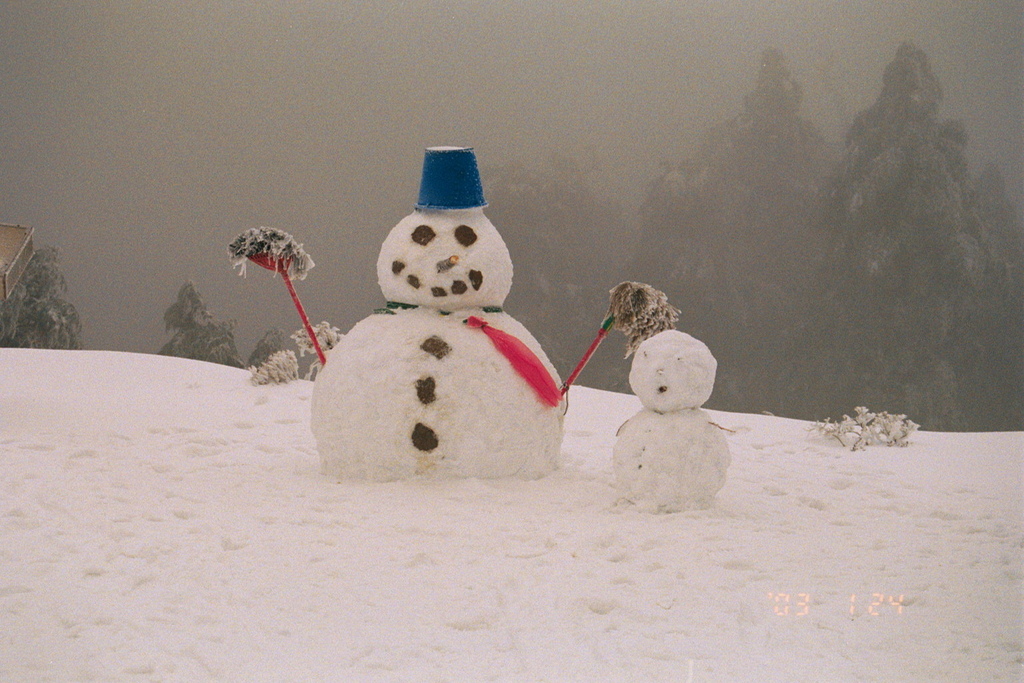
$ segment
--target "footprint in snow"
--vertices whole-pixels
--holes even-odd
[[[238,541],[237,542],[226,536],[221,538],[221,546],[224,551],[233,551],[242,549],[248,547],[248,541],[244,540]]]
[[[200,436],[196,436],[196,437],[189,439],[188,442],[196,445],[214,447],[219,447],[226,446],[230,443],[226,439],[218,437]]]
[[[797,499],[802,504],[815,510],[824,511],[828,508],[827,503],[818,499],[806,496],[802,496]]]
[[[446,626],[452,629],[460,631],[476,631],[490,629],[492,624],[486,616],[478,616],[468,618],[453,620],[445,623]]]
[[[724,569],[734,571],[752,571],[755,567],[751,562],[743,560],[731,560],[721,563],[720,566]]]
[[[55,450],[56,446],[52,444],[24,444],[19,447],[23,450],[46,452]]]
[[[607,615],[619,607],[619,602],[613,599],[593,598],[589,598],[584,600],[585,607],[591,612],[598,615]]]

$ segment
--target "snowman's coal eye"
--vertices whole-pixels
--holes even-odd
[[[468,247],[477,241],[477,236],[474,230],[470,227],[466,225],[459,225],[455,230],[454,235],[459,244],[465,247]]]
[[[392,272],[396,275],[400,274],[405,267],[405,263],[396,259],[392,264]]]
[[[433,240],[436,235],[435,231],[429,225],[421,225],[413,230],[411,237],[414,242],[421,245],[426,245]]]

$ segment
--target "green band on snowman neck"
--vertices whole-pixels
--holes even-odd
[[[410,310],[420,308],[419,305],[410,304],[394,301],[387,301],[385,307],[374,309],[374,314],[380,314],[395,315],[397,310]],[[484,306],[480,309],[486,313],[503,313],[503,308],[499,306]],[[451,312],[438,309],[439,313],[444,316],[450,315]]]

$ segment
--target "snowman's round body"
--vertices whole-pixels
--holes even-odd
[[[617,487],[624,498],[644,510],[655,512],[675,512],[708,507],[726,480],[726,472],[731,460],[725,434],[700,407],[711,395],[717,363],[704,344],[684,333],[670,330],[651,337],[638,347],[630,375],[630,385],[645,407],[621,427],[612,453]]]
[[[464,321],[472,315],[517,338],[537,356],[557,384],[557,374],[538,343],[522,325],[500,308],[511,286],[512,266],[505,243],[479,207],[459,210],[417,210],[398,224],[384,241],[378,261],[378,280],[389,306],[357,323],[329,353],[314,387],[311,422],[324,472],[337,477],[381,481],[404,479],[418,475],[448,477],[540,477],[556,468],[561,444],[563,406],[546,406],[482,330],[468,327]]]
[[[654,512],[677,512],[682,510],[707,508],[726,481],[726,471],[730,463],[730,455],[724,433],[712,423],[706,412],[698,407],[666,413],[643,409],[621,427],[613,453],[613,459],[617,485],[621,494],[643,510]]]
[[[540,346],[523,326],[507,314],[469,311],[444,315],[433,309],[421,308],[374,315],[359,322],[329,354],[328,361],[316,381],[312,422],[324,472],[336,477],[382,481],[405,479],[420,474],[445,477],[538,477],[555,469],[561,441],[561,409],[544,406],[480,330],[470,328],[462,321],[473,312],[495,327],[513,334],[540,356]]]

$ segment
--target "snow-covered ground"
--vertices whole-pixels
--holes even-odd
[[[765,416],[713,413],[728,429],[733,466],[712,510],[666,515],[645,514],[616,502],[610,455],[617,427],[640,407],[636,397],[573,388],[560,472],[536,481],[418,481],[382,484],[338,482],[322,476],[309,427],[310,383],[253,387],[245,371],[172,358],[108,352],[0,350],[0,681],[16,681],[1018,681],[1022,675],[1022,434],[915,434],[912,446],[852,452],[807,431],[807,423]]]

